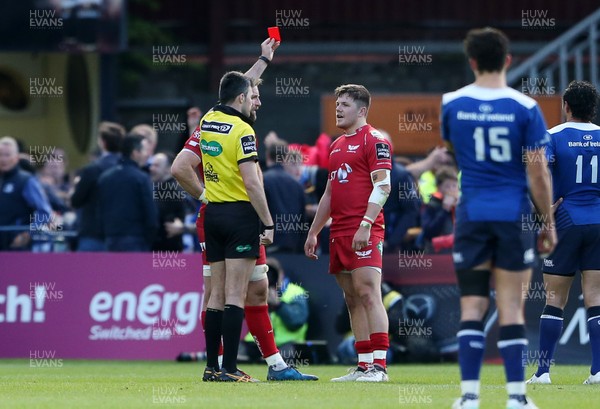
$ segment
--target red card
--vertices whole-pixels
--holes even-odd
[[[277,41],[281,41],[279,27],[275,26],[276,27],[268,27],[268,33],[269,37],[274,39]]]

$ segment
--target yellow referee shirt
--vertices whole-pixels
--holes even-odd
[[[209,202],[218,203],[246,201],[250,201],[245,188],[238,165],[247,161],[258,161],[256,138],[248,119],[235,109],[222,105],[217,105],[214,109],[207,113],[200,122],[200,144],[204,174],[204,180],[206,188],[206,196]]]

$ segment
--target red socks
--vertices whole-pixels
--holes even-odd
[[[367,370],[369,366],[373,364],[373,350],[371,346],[371,340],[364,340],[362,341],[355,341],[355,348],[357,352],[358,356],[358,367],[364,370]]]
[[[373,363],[380,366],[385,369],[386,367],[386,359],[387,351],[389,347],[389,337],[387,333],[380,332],[382,333],[372,333],[370,336],[370,342],[372,347],[373,353]]]
[[[263,357],[266,358],[271,356],[279,352],[275,343],[273,330],[268,311],[268,305],[262,305],[260,306],[246,306],[244,308],[247,325],[250,332],[254,338],[259,349]]]

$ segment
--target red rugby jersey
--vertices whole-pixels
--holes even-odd
[[[200,140],[200,127],[198,126],[186,142],[183,149],[191,152],[195,154],[201,161],[202,155],[201,157]],[[200,162],[197,168],[203,183],[204,183],[204,174],[202,164],[202,162]]]
[[[371,173],[377,170],[384,169],[391,170],[392,162],[392,157],[390,145],[376,129],[368,124],[358,129],[354,134],[339,136],[330,147],[329,162],[329,178],[331,185],[331,214],[332,220],[330,237],[353,236],[359,227],[367,208],[368,200],[373,188]],[[384,219],[383,212],[380,212],[372,227],[371,234],[384,238]]]

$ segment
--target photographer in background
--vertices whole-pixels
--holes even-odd
[[[268,272],[268,305],[276,344],[284,360],[288,362],[293,361],[296,356],[294,344],[305,342],[308,328],[309,308],[307,291],[299,285],[292,283],[285,275],[283,268],[276,258],[267,258]],[[258,361],[261,355],[257,345],[249,332],[244,339],[247,354],[251,361]]]

